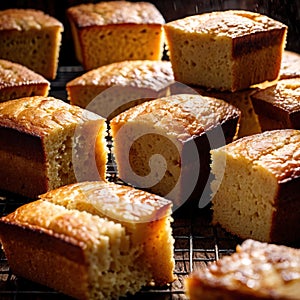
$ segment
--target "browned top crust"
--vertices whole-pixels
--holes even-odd
[[[8,215],[1,218],[0,221],[0,225],[8,225],[22,228],[28,232],[37,232],[46,234],[49,238],[53,237],[62,242],[85,249],[85,251],[92,248],[96,245],[100,243],[109,247],[108,242],[109,232],[116,232],[121,231],[125,232],[121,225],[100,217],[82,211],[74,210],[69,210],[61,206],[42,200],[38,200],[21,206],[16,210]],[[72,253],[65,251],[64,255],[72,259]],[[109,268],[109,261],[106,261],[106,267]],[[58,251],[63,251],[63,248],[55,250]],[[1,230],[5,230],[5,227],[1,227]],[[78,255],[74,258],[78,259]]]
[[[245,159],[252,164],[263,168],[275,176],[278,182],[284,182],[300,176],[300,131],[292,129],[284,129],[278,130],[266,131],[262,133],[250,136],[247,136],[240,139],[219,149],[220,150],[237,159]]]
[[[300,79],[300,54],[299,54],[295,52],[285,50],[282,55],[282,59],[280,73],[280,79],[292,78],[299,77]]]
[[[69,16],[75,23],[79,27],[83,27],[99,25],[120,24],[126,23],[143,24],[164,24],[165,22],[163,17],[161,14],[153,4],[146,2],[138,2],[134,3],[126,1],[112,1],[110,2],[101,2],[94,4],[83,4],[71,7],[67,11]]]
[[[39,84],[46,84],[50,87],[50,83],[42,76],[22,65],[5,60],[0,59],[0,89],[8,87],[13,87],[26,85]]]
[[[253,94],[253,98],[264,101],[269,103],[273,106],[277,107],[289,113],[296,112],[300,110],[300,77],[298,78],[292,78],[288,79],[280,80],[274,85],[263,90],[256,92],[258,93]]]
[[[261,32],[265,32],[276,29],[285,29],[287,26],[264,15],[248,11],[240,10],[228,10],[226,11],[218,11],[191,16],[170,22],[165,25],[187,32],[194,33],[207,34],[215,36],[225,36],[231,38],[241,37],[247,35]]]
[[[74,125],[86,120],[103,119],[103,118],[93,113],[76,106],[71,105],[61,100],[52,97],[35,96],[31,97],[26,97],[14,100],[7,101],[0,104],[0,126],[7,127],[31,134],[40,135],[45,135],[55,130],[63,128],[72,124]]]
[[[40,30],[46,27],[58,27],[63,29],[63,24],[53,17],[50,16],[41,11],[32,9],[8,9],[0,11],[0,30],[12,30],[25,31],[34,29],[36,30]]]
[[[126,86],[141,88],[147,88],[158,91],[170,84],[174,82],[173,70],[170,61],[135,60],[130,61],[125,61],[109,64],[90,71],[78,77],[67,83],[67,87],[74,86]]]
[[[61,187],[41,195],[40,198],[47,201],[67,207],[73,203],[77,203],[77,208],[82,202],[84,206],[88,205],[91,206],[101,214],[117,221],[132,222],[151,222],[170,215],[171,213],[172,202],[159,196],[141,190],[135,189],[129,186],[121,185],[110,182],[96,181],[98,182],[83,182]]]
[[[241,293],[247,295],[255,295],[260,298],[273,299],[299,299],[300,273],[300,250],[285,246],[263,243],[249,239],[243,242],[242,246],[237,246],[236,252],[230,256],[224,256],[218,261],[208,265],[207,269],[195,273],[191,275],[191,285],[196,289],[198,287],[224,289],[228,291]]]
[[[239,117],[240,111],[235,107],[222,100],[210,97],[206,97],[198,95],[180,94],[153,100],[134,107],[120,114],[113,119],[112,118],[111,124],[124,124],[127,122],[138,122],[152,124],[156,128],[163,129],[171,135],[177,136],[178,140],[184,141],[189,139],[194,136],[200,135],[205,132],[215,127],[219,124],[223,124],[227,120]]]

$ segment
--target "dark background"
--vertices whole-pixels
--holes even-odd
[[[262,13],[271,17],[288,25],[288,33],[286,49],[300,53],[300,0],[241,0],[178,0],[145,0],[154,4],[160,11],[165,18],[166,22],[170,21],[190,15],[216,10],[235,9],[244,9]],[[83,3],[95,3],[100,1],[74,0],[22,0],[10,0],[8,1],[0,1],[0,10],[8,8],[33,8],[41,10],[61,21],[64,25],[63,40],[60,55],[60,65],[78,65],[75,55],[73,46],[73,42],[68,21],[66,15],[66,9],[71,6],[77,5]]]

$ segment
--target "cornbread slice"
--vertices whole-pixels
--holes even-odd
[[[63,185],[89,179],[106,178],[107,149],[105,139],[106,133],[106,120],[95,114],[75,106],[68,104],[61,100],[51,97],[34,96],[21,98],[0,103],[0,164],[2,169],[0,173],[0,188],[32,198],[42,193]],[[92,172],[93,168],[97,170]]]
[[[190,300],[203,299],[213,300],[242,299],[254,299],[261,300],[270,299],[293,300],[300,299],[299,291],[300,289],[300,250],[289,247],[279,245],[263,243],[249,239],[236,247],[236,252],[230,256],[224,256],[217,262],[210,263],[206,269],[192,273],[185,281],[186,293]]]
[[[90,70],[100,66],[123,60],[138,60],[142,59],[149,60],[159,60],[162,58],[164,42],[163,27],[162,27],[165,22],[164,18],[154,5],[148,2],[138,2],[134,3],[127,1],[113,1],[107,2],[103,2],[77,5],[69,8],[67,11],[68,18],[70,23],[74,42],[76,56],[79,62],[81,62],[85,70]]]
[[[225,146],[211,151],[212,161],[211,169],[215,177],[211,184],[213,195],[212,203],[213,217],[213,224],[219,224],[228,231],[242,238],[250,238],[266,242],[289,243],[300,239],[300,208],[299,204],[300,158],[300,131],[291,129],[268,131],[239,139]]]
[[[166,96],[169,90],[168,86],[174,82],[172,67],[170,61],[136,60],[128,61],[118,62],[103,66],[90,71],[74,79],[67,83],[66,87],[70,103],[85,108],[89,105],[89,109],[106,118],[110,119],[126,109],[150,99]]]
[[[56,79],[59,56],[63,26],[58,20],[38,10],[30,9],[8,9],[0,11],[0,58],[12,61],[23,65],[40,74],[48,79]]]
[[[174,272],[173,246],[174,240],[172,236],[172,229],[170,225],[171,217],[170,219],[172,204],[170,201],[160,197],[128,186],[120,185],[110,182],[98,181],[100,182],[86,182],[78,183],[56,189],[40,196],[41,199],[63,206],[69,209],[74,209],[88,212],[113,221],[122,224],[130,238],[130,244],[135,263],[131,267],[138,275],[139,279],[135,279],[137,284],[143,285],[153,282],[157,285],[163,285],[174,281]],[[124,279],[130,275],[124,274]],[[137,273],[139,269],[141,273]]]
[[[45,78],[22,65],[5,60],[0,59],[0,102],[28,96],[47,96],[50,88],[50,84]]]
[[[14,274],[48,286],[78,299],[119,299],[119,297],[138,292],[142,287],[153,281],[157,284],[165,284],[174,280],[173,240],[170,227],[171,202],[163,198],[130,188],[111,183],[99,182],[85,182],[63,187],[41,196],[41,199],[23,206],[11,214],[0,219],[0,235],[2,244],[10,266]]]
[[[170,22],[164,25],[169,54],[176,80],[186,84],[192,84],[222,90],[236,91],[247,88],[254,84],[274,80],[278,77],[281,63],[282,54],[286,41],[287,26],[266,16],[254,12],[239,10],[228,10],[201,14],[188,17]]]
[[[272,86],[262,89],[251,95],[252,101],[255,111],[258,116],[259,122],[261,127],[264,131],[268,130],[289,128],[300,129],[300,77],[285,79],[280,80]]]
[[[291,78],[300,77],[300,54],[292,51],[285,50],[283,53],[281,66],[280,73],[280,79],[284,79]]]
[[[111,133],[113,144],[113,152],[117,167],[119,177],[124,181],[138,187],[147,189],[153,193],[158,194],[174,201],[175,209],[183,205],[186,200],[193,198],[197,206],[209,177],[209,170],[210,158],[209,151],[211,147],[216,147],[232,140],[236,133],[240,115],[240,111],[236,108],[222,100],[196,95],[181,94],[157,99],[143,103],[127,110],[114,118],[110,122]]]

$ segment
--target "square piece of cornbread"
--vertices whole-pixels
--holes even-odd
[[[161,59],[163,52],[164,41],[163,28],[165,21],[161,14],[153,4],[146,2],[138,2],[134,3],[127,1],[112,1],[108,2],[103,2],[77,5],[69,8],[67,12],[71,27],[75,48],[75,53],[79,62],[81,62],[85,70],[89,70],[118,61],[142,59],[157,60]]]
[[[248,11],[238,10],[229,10],[208,13],[192,16],[170,22],[164,25],[169,54],[176,80],[186,84],[192,84],[222,90],[234,91],[244,89],[261,82],[275,80],[278,76],[280,68],[282,53],[285,46],[287,26],[264,15]]]

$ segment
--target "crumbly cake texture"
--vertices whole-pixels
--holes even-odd
[[[48,79],[55,79],[57,72],[62,31],[64,30],[62,23],[56,19],[38,10],[30,9],[9,9],[0,11],[0,58],[12,61],[23,65],[40,74]]]
[[[222,90],[234,91],[244,89],[261,82],[274,80],[278,77],[281,63],[282,54],[286,41],[287,26],[266,16],[249,11],[237,10],[227,10],[191,16],[170,22],[164,25],[169,54],[176,80],[186,84],[190,84]]]
[[[2,168],[0,176],[0,188],[32,198],[51,189],[80,180],[90,179],[90,176],[95,176],[95,172],[91,175],[91,169],[95,164],[96,176],[104,179],[106,175],[107,151],[105,138],[106,134],[106,120],[95,114],[52,97],[34,96],[36,97],[27,97],[0,103],[0,160]]]
[[[125,110],[131,107],[141,103],[147,100],[167,96],[169,89],[169,85],[174,82],[174,78],[171,64],[169,61],[139,60],[134,60],[130,61],[126,61],[112,63],[95,69],[85,73],[67,83],[66,87],[69,99],[71,104],[79,106],[83,108],[89,107],[89,109],[106,118],[110,119]]]
[[[0,59],[0,102],[24,97],[33,96],[47,96],[50,88],[50,82],[45,79],[45,78],[24,66],[6,60]]]
[[[299,201],[300,139],[300,131],[292,129],[266,131],[262,133],[242,138],[227,145],[211,151],[212,161],[211,169],[215,177],[211,184],[213,195],[212,203],[213,217],[213,224],[219,224],[228,231],[244,239],[250,238],[265,242],[290,243],[300,239],[300,227],[299,220],[300,216]]]
[[[291,128],[300,129],[300,77],[296,78],[282,79],[272,86],[261,90],[252,95],[252,102],[259,119],[260,125],[263,131],[277,129]]]
[[[184,201],[192,197],[199,200],[209,176],[209,151],[211,146],[208,133],[215,134],[221,144],[231,141],[236,133],[240,114],[238,109],[222,100],[196,95],[181,94],[157,99],[143,103],[127,110],[111,120],[110,125],[113,147],[112,151],[117,165],[118,175],[122,180],[138,187],[145,188],[150,191],[173,200],[175,209],[182,205]]]
[[[300,77],[300,54],[292,51],[285,50],[283,53],[281,66],[280,73],[280,79],[284,79],[291,78]]]
[[[203,299],[215,300],[240,299],[275,299],[294,300],[299,299],[300,279],[300,250],[285,246],[265,243],[249,239],[237,246],[235,254],[224,256],[216,262],[211,263],[204,269],[193,273],[185,280],[186,294],[190,300]]]
[[[74,43],[76,56],[79,62],[81,62],[85,70],[90,70],[100,66],[123,60],[137,60],[141,59],[150,60],[160,60],[162,57],[164,44],[163,25],[166,22],[161,14],[153,4],[146,2],[138,2],[134,3],[126,1],[114,1],[110,2],[101,2],[93,4],[83,4],[71,7],[67,10],[68,18],[70,22]]]
[[[2,243],[11,268],[15,274],[48,286],[73,297],[80,299],[116,299],[129,293],[133,294],[137,292],[144,286],[151,283],[162,285],[172,282],[174,278],[173,240],[171,225],[171,201],[130,187],[102,181],[95,182],[84,182],[62,187],[42,195],[39,200],[23,206],[11,214],[0,219],[0,234]],[[57,265],[62,266],[58,270]]]

